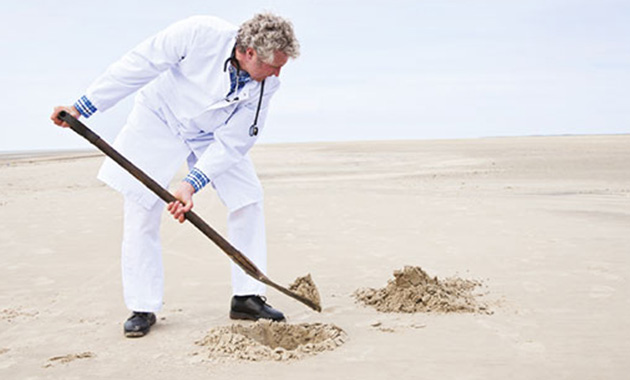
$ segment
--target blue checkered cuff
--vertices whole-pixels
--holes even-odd
[[[87,118],[89,117],[97,111],[97,109],[90,101],[86,96],[82,96],[74,105],[74,106],[79,112],[83,117]]]
[[[210,179],[201,171],[195,168],[193,168],[184,179],[184,180],[192,185],[196,193],[198,191],[209,183],[210,183]]]

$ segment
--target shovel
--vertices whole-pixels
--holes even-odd
[[[319,312],[321,311],[321,306],[309,299],[286,288],[274,282],[270,279],[245,256],[218,233],[200,217],[192,211],[185,212],[185,218],[216,244],[235,263],[246,272],[249,276],[269,286]],[[117,163],[146,186],[161,199],[167,203],[178,201],[175,197],[127,159],[123,156],[84,124],[66,111],[59,112],[59,118],[67,123],[72,130],[83,137]]]

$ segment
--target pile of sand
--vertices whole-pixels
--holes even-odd
[[[425,312],[481,312],[488,313],[487,306],[478,301],[479,294],[473,294],[474,289],[483,284],[479,281],[466,280],[457,277],[440,280],[436,277],[432,278],[419,267],[405,266],[404,269],[393,271],[394,279],[389,280],[387,286],[381,289],[359,289],[354,294],[355,298],[362,303],[375,307],[380,312],[402,312],[406,313]]]
[[[244,326],[240,324],[214,328],[201,340],[195,343],[204,349],[196,353],[212,360],[230,359],[256,361],[274,360],[281,361],[301,358],[337,348],[347,340],[347,335],[342,329],[334,325],[322,324],[321,323],[292,325],[284,322],[274,322],[266,320],[260,320],[250,325]]]
[[[289,286],[289,290],[290,290],[310,300],[317,306],[317,310],[321,312],[321,301],[319,292],[317,288],[312,279],[310,274],[305,275],[307,276],[299,277]]]

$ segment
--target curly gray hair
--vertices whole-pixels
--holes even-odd
[[[275,51],[280,51],[292,58],[298,58],[300,45],[295,36],[291,22],[279,16],[269,13],[261,13],[255,15],[253,18],[241,24],[236,40],[236,44],[238,49],[243,52],[249,47],[253,48],[263,62],[268,63],[273,62]]]

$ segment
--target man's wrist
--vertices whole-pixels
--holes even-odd
[[[185,180],[181,180],[183,181],[180,184],[180,188],[186,192],[189,193],[193,194],[197,191],[191,183]]]

